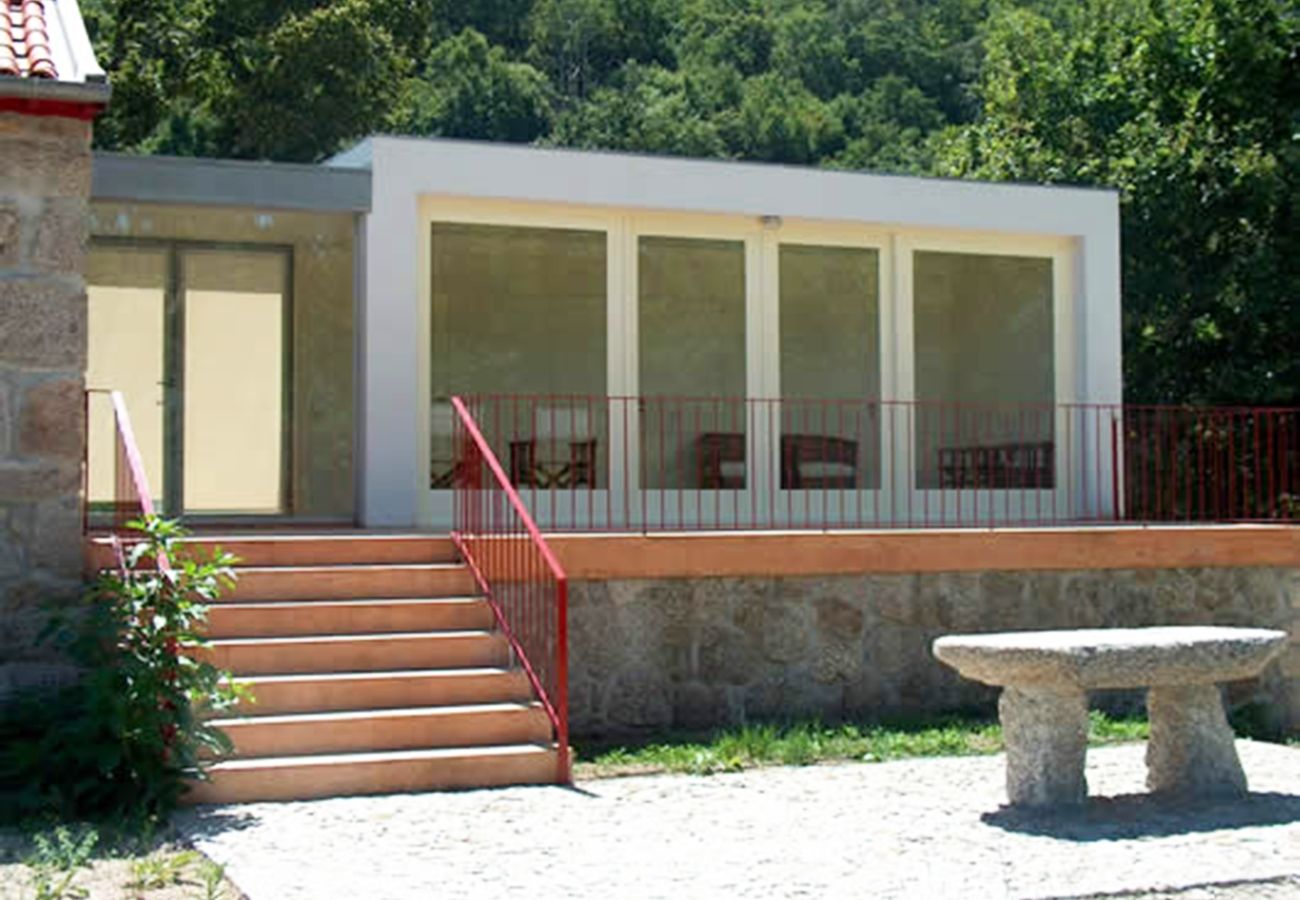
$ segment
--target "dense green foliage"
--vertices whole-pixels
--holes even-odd
[[[181,542],[184,533],[175,522],[154,518],[138,524],[141,539],[128,547],[123,570],[103,573],[87,593],[80,609],[58,611],[47,634],[85,674],[74,686],[53,690],[35,690],[0,709],[0,820],[51,817],[66,821],[84,818],[144,824],[160,821],[177,803],[187,779],[201,777],[206,752],[227,752],[231,747],[225,735],[204,721],[204,714],[228,709],[239,697],[227,676],[192,652],[203,645],[208,603],[233,579],[228,555],[201,562],[184,554]],[[172,562],[166,572],[154,564],[161,556]]]
[[[96,137],[101,146],[134,151],[295,160],[320,160],[370,132],[394,132],[998,179],[1110,185],[1123,196],[1127,400],[1300,402],[1300,221],[1300,10],[1290,0],[82,0],[116,95]]]

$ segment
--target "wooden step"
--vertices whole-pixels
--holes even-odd
[[[402,598],[314,601],[262,601],[217,603],[210,608],[208,632],[214,638],[294,636],[329,634],[394,633],[459,629],[490,630],[496,622],[489,605],[481,597],[408,599]]]
[[[381,671],[385,670],[472,667],[502,667],[508,661],[508,644],[502,633],[483,631],[448,631],[373,635],[330,635],[326,636],[222,639],[211,641],[208,649],[198,652],[213,664],[238,676],[305,673]]]
[[[477,593],[475,582],[464,565],[442,563],[415,565],[362,565],[261,567],[238,568],[236,585],[217,601],[427,598],[469,596]]]
[[[259,534],[237,533],[218,535],[193,535],[184,544],[200,558],[209,558],[217,547],[235,555],[242,566],[261,567],[342,565],[422,564],[455,562],[458,558],[455,546],[448,537],[415,534],[302,532],[298,534]],[[91,570],[116,566],[110,539],[100,536],[88,538],[86,549],[87,565]]]
[[[540,703],[500,703],[471,705],[316,713],[212,720],[233,741],[235,758],[285,756],[430,748],[482,746],[548,742],[551,738],[551,723]]]
[[[464,749],[430,749],[330,755],[228,760],[215,764],[209,772],[209,781],[195,784],[183,803],[232,803],[312,799],[339,796],[511,785],[555,783],[557,776],[557,753],[554,747],[535,744]]]
[[[501,702],[526,702],[533,696],[531,685],[522,670],[498,668],[464,668],[460,669],[386,671],[374,673],[336,673],[268,676],[236,679],[251,690],[253,698],[240,704],[236,711],[241,717],[295,713]]]

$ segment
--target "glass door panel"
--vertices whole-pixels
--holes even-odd
[[[639,483],[643,490],[643,517],[647,527],[724,523],[749,509],[736,496],[724,501],[716,492],[746,490],[750,485],[750,422],[753,416],[746,400],[746,308],[745,245],[743,241],[647,236],[639,238],[637,267],[640,421],[639,446]]]
[[[783,244],[779,248],[779,322],[781,395],[779,481],[784,497],[775,506],[777,518],[790,525],[860,523],[876,517],[874,492],[879,490],[882,453],[879,251],[871,248]]]
[[[919,496],[912,503],[927,519],[955,522],[1028,522],[1054,517],[1058,445],[1055,400],[1053,259],[1045,258],[930,251],[913,253],[915,406],[910,459]]]
[[[611,519],[610,422],[607,393],[607,234],[594,230],[436,222],[431,225],[432,336],[429,482],[437,507],[450,512],[450,492],[456,473],[451,396],[478,397],[471,412],[542,528],[598,527]]]
[[[155,505],[163,509],[166,490],[165,392],[167,309],[169,255],[163,250],[101,246],[89,252],[87,275],[88,346],[86,384],[90,388],[122,392]],[[115,500],[115,424],[112,408],[105,394],[91,394],[88,424],[88,498],[92,513],[106,509]]]
[[[286,375],[285,334],[288,300],[288,255],[281,251],[183,250],[180,260],[184,323],[183,406],[183,454],[184,507],[187,514],[275,514],[285,512],[285,418]]]

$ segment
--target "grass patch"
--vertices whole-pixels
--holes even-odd
[[[700,734],[674,734],[651,742],[614,744],[593,742],[576,744],[577,777],[587,778],[656,772],[707,774],[774,765],[808,765],[836,761],[874,762],[913,758],[989,754],[1002,750],[1002,732],[996,721],[967,717],[941,717],[830,725],[815,721],[747,725]],[[1113,719],[1096,710],[1090,714],[1090,744],[1097,745],[1145,740],[1148,723],[1139,719]]]

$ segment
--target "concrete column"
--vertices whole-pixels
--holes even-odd
[[[4,112],[0,114],[0,698],[16,686],[49,676],[50,651],[35,645],[47,604],[75,599],[80,590],[82,550],[80,510],[84,448],[84,373],[87,339],[84,267],[87,244],[87,208],[91,179],[90,121]]]

